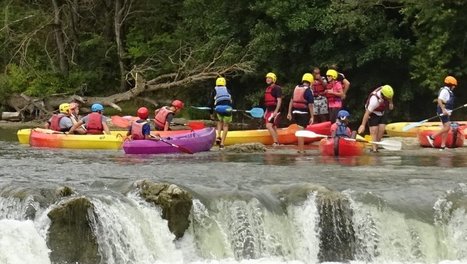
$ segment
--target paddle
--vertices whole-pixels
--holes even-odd
[[[115,126],[123,128],[129,128],[131,124],[132,120],[119,116],[116,115],[111,117],[112,122]],[[205,128],[204,122],[200,121],[188,121],[188,123],[186,124],[181,124],[173,123],[176,125],[185,125],[189,127],[194,130],[199,129]]]
[[[384,148],[388,150],[390,150],[397,151],[402,149],[402,144],[400,141],[394,140],[383,140],[379,142],[369,141],[365,140],[364,138],[360,137],[362,139],[358,139],[344,138],[343,139],[351,141],[357,141],[380,145]],[[316,138],[319,137],[328,137],[330,136],[315,133],[311,131],[305,130],[300,130],[295,133],[295,136],[300,137]]]
[[[179,145],[174,144],[165,140],[166,139],[161,138],[157,138],[151,135],[151,139],[149,140],[159,141],[163,142],[175,148],[176,148],[182,152],[189,154],[195,154],[192,151],[186,148]]]
[[[428,121],[436,118],[439,117],[443,116],[443,114],[439,114],[429,118],[425,119],[421,121],[412,123],[402,128],[402,131],[405,132],[413,128],[420,126],[424,123],[428,122]],[[467,104],[465,104],[452,110],[448,111],[450,113],[454,111],[462,108],[467,107]]]
[[[264,114],[264,110],[261,108],[253,108],[249,110],[242,110],[234,109],[230,106],[226,105],[219,105],[214,109],[219,113],[241,112],[244,112],[249,113],[252,117],[257,118],[262,118]],[[199,107],[193,106],[191,107],[196,109],[203,110],[210,110],[213,108],[209,107]]]

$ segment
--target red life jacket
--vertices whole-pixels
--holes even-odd
[[[305,91],[310,87],[303,85],[297,85],[294,90],[292,101],[292,105],[294,108],[301,109],[307,108],[308,103],[305,98],[304,95],[305,95]]]
[[[383,87],[379,87],[372,92],[371,92],[367,99],[365,104],[365,108],[367,108],[369,104],[369,102],[372,96],[375,96],[378,100],[379,104],[378,106],[374,111],[380,112],[384,112],[389,106],[389,101],[386,100],[382,97],[378,95],[378,93],[382,88]]]
[[[140,140],[145,139],[145,137],[142,130],[144,125],[148,123],[146,121],[141,123],[134,121],[136,122],[132,122],[131,127],[131,135],[133,140]]]
[[[87,134],[103,134],[103,130],[104,130],[102,123],[102,116],[101,114],[97,112],[93,112],[87,116],[88,119],[86,125]]]
[[[277,98],[272,95],[272,90],[278,85],[274,84],[271,84],[271,85],[267,87],[265,92],[264,101],[266,107],[273,107],[277,106]]]
[[[335,103],[333,102],[338,102],[342,101],[341,97],[333,95],[327,93],[326,96],[328,100],[328,104]],[[327,85],[327,90],[332,90],[330,91],[335,92],[334,87],[338,82],[336,79],[335,81],[329,82]]]
[[[51,117],[50,128],[50,129],[55,131],[59,131],[63,130],[61,129],[59,123],[60,125],[60,120],[64,117],[66,116],[62,114],[55,114]]]
[[[154,121],[156,126],[160,130],[164,129],[166,121],[167,121],[167,116],[172,113],[173,114],[174,112],[170,110],[166,107],[162,107],[158,112],[155,117]]]
[[[322,80],[315,80],[312,85],[313,89],[313,95],[316,97],[324,94],[325,88],[325,87]]]

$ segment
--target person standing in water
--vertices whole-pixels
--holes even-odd
[[[267,86],[264,97],[264,102],[266,109],[264,116],[265,125],[273,139],[273,146],[279,145],[277,130],[277,126],[279,122],[280,114],[279,110],[280,110],[282,102],[282,90],[280,86],[276,84],[277,78],[276,74],[269,72],[266,76],[266,80]]]

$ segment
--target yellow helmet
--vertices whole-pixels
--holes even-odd
[[[310,73],[305,73],[302,78],[302,82],[306,81],[310,83],[311,84],[313,83],[314,79],[313,75]]]
[[[266,74],[266,78],[271,78],[275,84],[275,81],[276,83],[277,78],[276,74],[272,73],[274,72],[270,72]]]
[[[382,85],[381,91],[382,95],[389,99],[392,99],[394,94],[393,88],[389,85],[384,85],[383,87]]]
[[[330,76],[334,79],[337,79],[338,74],[336,70],[331,69],[327,70],[326,75],[326,76]]]
[[[226,84],[226,79],[222,77],[220,77],[216,79],[216,86],[225,86]]]
[[[457,86],[457,80],[452,76],[448,76],[444,79],[444,83],[448,85]]]
[[[62,103],[61,105],[60,103],[59,109],[60,113],[69,113],[70,108],[70,104],[68,103]]]

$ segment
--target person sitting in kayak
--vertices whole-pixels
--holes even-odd
[[[45,129],[50,129],[56,131],[63,132],[67,132],[72,128],[73,124],[71,117],[70,104],[68,103],[61,103],[59,107],[59,113],[52,116],[45,125]]]
[[[355,138],[356,136],[356,131],[352,132],[350,128],[348,127],[349,119],[350,115],[348,111],[344,110],[340,110],[337,115],[337,117],[336,121],[331,127],[331,137],[338,137]]]
[[[107,125],[107,118],[103,114],[104,108],[100,103],[96,103],[91,106],[92,112],[83,118],[75,124],[73,126],[69,131],[69,133],[73,133],[79,127],[84,124],[87,134],[103,134],[104,131],[106,135],[111,133]]]
[[[232,99],[230,91],[226,88],[226,79],[222,77],[216,78],[216,85],[210,96],[210,104],[212,107],[211,114],[211,118],[214,119],[214,113],[215,111],[218,120],[217,125],[217,136],[216,143],[220,149],[224,149],[224,143],[229,129],[229,125],[232,121],[232,112],[227,110],[232,108]]]
[[[70,105],[70,117],[73,123],[73,125],[77,123],[78,123],[81,118],[79,115],[79,104],[74,102],[71,102]],[[80,128],[81,132],[78,133],[80,134],[86,134],[86,129],[84,125],[81,125]],[[77,131],[79,130],[75,130],[75,134]]]
[[[131,123],[131,125],[127,134],[132,140],[137,140],[150,139],[151,137],[150,133],[151,131],[150,125],[147,120],[149,113],[148,109],[145,107],[140,107],[137,111],[137,115],[139,119]]]
[[[154,121],[156,130],[161,131],[166,131],[170,130],[170,124],[172,121],[175,114],[179,113],[184,106],[183,102],[179,100],[174,100],[171,104],[171,106],[165,106],[155,110],[155,117]]]

